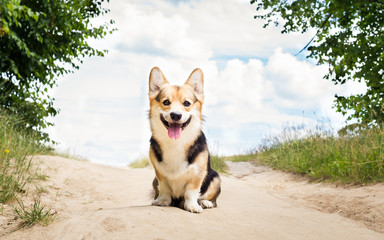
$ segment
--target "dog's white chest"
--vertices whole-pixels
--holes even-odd
[[[162,161],[156,164],[156,168],[166,180],[172,192],[172,197],[179,197],[184,196],[185,191],[185,187],[189,182],[191,174],[189,173],[195,172],[195,166],[188,163],[185,149],[183,146],[173,145],[172,148],[168,148],[163,150],[163,157]]]
[[[175,179],[182,175],[187,171],[188,167],[188,163],[186,159],[186,154],[185,150],[181,149],[179,148],[181,147],[174,147],[176,148],[168,149],[164,149],[163,156],[163,160],[159,165],[159,169],[163,174],[165,176],[170,179]]]

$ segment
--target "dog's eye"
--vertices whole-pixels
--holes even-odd
[[[184,101],[183,104],[185,107],[188,107],[192,104],[188,101]]]
[[[171,104],[169,100],[164,100],[163,103],[163,105],[167,106]]]

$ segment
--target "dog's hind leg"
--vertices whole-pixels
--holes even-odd
[[[205,185],[204,189],[202,185],[202,190],[204,190],[204,191],[199,198],[198,203],[204,208],[210,208],[217,207],[217,199],[221,192],[221,180],[218,174],[215,172],[217,174],[212,174],[215,175],[211,178],[207,178],[211,181],[207,182],[209,183],[205,182],[206,185]]]

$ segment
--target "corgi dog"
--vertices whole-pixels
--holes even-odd
[[[153,67],[150,73],[149,80],[149,100],[150,104],[149,117],[152,134],[150,141],[149,157],[155,171],[156,176],[152,183],[155,193],[155,198],[151,205],[160,206],[174,206],[182,208],[193,213],[201,213],[204,208],[212,208],[217,206],[216,201],[221,191],[221,180],[218,173],[211,168],[210,163],[210,156],[205,136],[202,130],[202,109],[204,98],[203,84],[204,82],[202,71],[198,68],[193,71],[183,86],[171,85],[167,80],[162,72],[158,67]]]

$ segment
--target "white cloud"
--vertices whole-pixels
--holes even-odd
[[[200,40],[194,37],[189,31],[190,23],[177,13],[167,17],[161,9],[151,8],[145,5],[138,5],[130,3],[124,3],[123,16],[119,16],[116,20],[118,25],[120,41],[117,47],[122,50],[132,52],[163,56],[188,58],[195,59],[208,58],[212,55],[212,51]]]
[[[273,81],[276,94],[281,100],[282,107],[293,108],[300,106],[303,110],[312,109],[314,108],[323,102],[325,96],[329,97],[333,97],[334,93],[338,90],[331,82],[323,79],[323,77],[326,73],[327,69],[325,66],[314,66],[307,62],[298,60],[290,54],[283,53],[282,49],[278,48],[269,60],[267,67],[266,65],[267,77]]]
[[[278,48],[265,65],[262,61],[255,59],[251,59],[246,63],[236,59],[228,62],[224,70],[212,79],[206,80],[207,95],[207,106],[211,112],[216,112],[212,116],[227,115],[226,119],[230,119],[228,125],[232,126],[252,122],[259,122],[270,123],[274,125],[283,121],[297,120],[298,116],[296,116],[289,111],[294,111],[321,110],[317,107],[322,104],[325,99],[332,99],[338,88],[334,86],[331,82],[322,79],[325,69],[322,67],[316,67],[306,62],[300,61],[296,59],[289,54],[283,53],[282,49]]]

